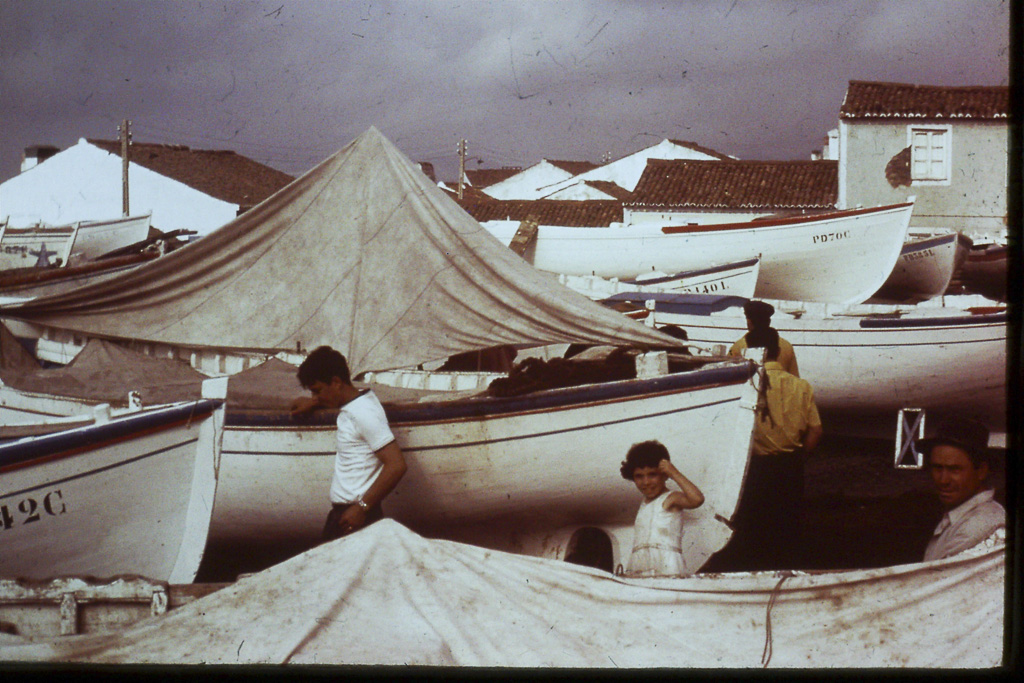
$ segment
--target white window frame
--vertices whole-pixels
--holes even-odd
[[[931,185],[936,186],[950,186],[952,175],[952,124],[942,125],[907,125],[907,143],[911,150],[910,171],[913,186]],[[930,160],[932,167],[931,171],[925,178],[918,175],[916,171],[920,152],[914,147],[915,137],[919,132],[927,135],[930,141],[936,137],[941,137],[944,146],[936,159],[934,155]],[[928,154],[934,154],[930,144],[925,149]],[[935,172],[935,164],[941,164],[941,172]]]

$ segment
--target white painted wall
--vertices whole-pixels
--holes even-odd
[[[498,183],[482,188],[483,192],[494,198],[504,200],[537,200],[550,193],[541,189],[572,177],[570,173],[553,165],[546,160],[542,161]]]
[[[662,142],[617,160],[542,189],[545,196],[558,191],[571,184],[585,180],[598,180],[611,181],[632,192],[635,188],[647,164],[648,159],[673,159],[718,160],[718,158],[672,142],[665,138]]]
[[[24,227],[41,221],[53,225],[67,224],[81,220],[104,220],[122,216],[122,163],[120,158],[80,139],[78,143],[0,185],[0,217],[9,216],[11,227]],[[131,162],[129,166],[130,214],[136,215],[152,212],[152,225],[163,231],[182,229],[196,230],[199,236],[206,235],[237,216],[238,205],[218,200],[175,180],[165,177]]]

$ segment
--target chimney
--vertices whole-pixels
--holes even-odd
[[[35,145],[24,148],[21,170],[23,172],[32,168],[58,153],[60,149],[51,145]]]

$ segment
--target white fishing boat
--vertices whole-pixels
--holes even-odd
[[[539,391],[516,397],[482,396],[392,403],[381,393],[393,432],[410,468],[385,505],[388,515],[426,534],[473,541],[489,547],[540,554],[554,531],[575,525],[602,528],[618,546],[623,526],[631,528],[636,506],[636,491],[619,475],[618,467],[631,444],[653,438],[662,441],[706,494],[705,506],[686,515],[697,528],[684,557],[694,570],[727,541],[730,533],[723,521],[731,518],[741,491],[753,428],[756,391],[751,363],[726,363],[688,372]],[[240,401],[230,401],[220,468],[220,487],[210,535],[220,540],[251,541],[316,539],[325,517],[325,497],[309,493],[323,490],[331,475],[335,451],[335,415],[326,413],[310,424],[298,424],[283,410],[246,410]],[[277,385],[258,367],[248,381],[255,386]],[[294,369],[281,370],[288,378],[294,377]]]
[[[942,295],[949,287],[955,272],[961,267],[967,257],[971,243],[970,239],[958,232],[954,231],[944,234],[910,238],[904,245],[894,269],[878,292],[874,295],[874,299],[901,301],[920,301]]]
[[[0,643],[1,660],[104,664],[314,664],[495,667],[863,669],[896,668],[997,669],[1013,645],[1004,640],[1006,543],[993,539],[978,548],[944,560],[863,570],[716,574],[669,579],[631,579],[551,559],[524,557],[446,541],[426,539],[388,519],[355,534],[316,548],[160,616],[141,621],[120,633],[30,640],[10,636]]]
[[[604,299],[617,293],[635,291],[731,295],[747,297],[753,297],[758,275],[760,259],[754,258],[741,261],[667,275],[663,273],[647,273],[635,278],[623,279],[560,274],[558,278],[560,283],[594,300]]]
[[[28,437],[0,445],[0,522],[3,528],[4,552],[0,558],[0,577],[40,579],[63,575],[111,576],[117,574],[138,574],[156,580],[186,583],[194,578],[205,548],[216,488],[215,466],[223,430],[223,379],[203,389],[221,398],[207,398],[134,413],[115,419],[97,419],[91,424],[44,435]]]
[[[682,226],[613,225],[609,228],[541,226],[531,251],[533,264],[540,270],[569,275],[595,275],[607,278],[631,278],[652,270],[670,273],[701,268],[712,264],[761,257],[755,296],[835,303],[862,303],[879,289],[895,266],[906,236],[914,198],[903,204],[776,219],[761,219],[740,223]],[[491,221],[483,226],[507,246],[519,227],[515,221]]]
[[[83,221],[61,226],[40,225],[23,228],[0,226],[0,270],[29,267],[65,266],[73,259],[80,261],[93,259],[115,250],[146,239],[150,230],[151,214],[98,221]]]
[[[0,304],[26,301],[41,296],[47,296],[66,292],[87,284],[104,280],[132,269],[143,263],[159,256],[155,251],[144,251],[136,254],[102,259],[85,263],[58,268],[34,268],[26,270],[22,269],[6,273],[0,272]]]
[[[901,408],[922,408],[938,412],[955,411],[984,421],[996,433],[1006,433],[1007,310],[1004,306],[958,307],[932,305],[903,306],[881,305],[838,306],[768,299],[775,308],[772,325],[794,347],[801,376],[812,384],[819,409],[845,416],[827,423],[826,428],[841,428],[852,414],[886,414],[890,418],[876,424],[887,437],[895,433],[895,412]],[[657,294],[617,295],[646,303],[655,324],[676,324],[686,330],[691,345],[706,348],[727,348],[747,332],[742,298]]]
[[[631,444],[657,437],[686,465],[687,475],[699,482],[707,500],[700,510],[686,513],[693,532],[684,557],[694,571],[728,540],[730,532],[724,520],[731,519],[743,484],[754,421],[756,394],[753,364],[737,359],[690,371],[531,392],[520,396],[500,397],[465,388],[477,373],[454,373],[444,391],[358,384],[373,389],[381,399],[410,469],[387,501],[387,513],[425,534],[460,539],[489,547],[541,555],[557,542],[569,542],[580,527],[597,527],[618,548],[626,546],[635,509],[635,490],[620,478],[617,468]],[[295,366],[274,359],[228,379],[228,408],[219,466],[219,483],[210,534],[215,541],[272,544],[316,541],[320,532],[327,503],[324,485],[330,480],[335,454],[335,413],[300,422],[291,418],[286,405],[299,391]],[[41,434],[109,412],[108,404],[21,391],[0,385],[0,396],[17,419],[0,433]],[[64,375],[67,386],[81,385],[95,365],[84,365],[84,356]],[[142,356],[130,364],[160,376],[159,360]],[[639,367],[651,359],[666,361],[665,353],[640,356]],[[64,411],[69,417],[42,416],[45,411]],[[419,372],[435,381],[445,374]]]

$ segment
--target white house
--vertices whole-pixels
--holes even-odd
[[[1007,227],[1007,207],[1010,93],[1008,87],[973,86],[936,86],[876,82],[850,81],[839,115],[839,208],[897,203],[914,194],[916,198],[911,228],[954,228],[969,235],[1005,239]]]
[[[550,193],[546,188],[579,175],[596,167],[594,163],[552,160],[545,159],[505,179],[480,189],[493,198],[503,200],[534,200],[548,197]]]
[[[593,181],[612,183],[627,192],[634,190],[650,159],[673,160],[681,159],[714,161],[719,160],[736,160],[733,156],[725,155],[693,142],[665,139],[657,144],[611,162],[573,176],[539,188],[542,197],[563,199],[576,198],[570,194],[569,188],[576,187],[581,198],[603,198],[596,196],[586,196],[590,191],[581,187],[586,183]]]
[[[194,150],[184,146],[141,143],[132,143],[128,175],[129,195],[129,212],[133,215],[152,213],[152,226],[165,232],[181,229],[193,230],[200,236],[208,234],[291,182],[291,176],[230,151],[214,150]],[[22,227],[40,223],[60,225],[83,220],[104,220],[122,216],[122,162],[119,142],[83,139],[75,145],[55,153],[49,148],[29,148],[20,174],[0,184],[0,220],[7,216],[11,227]],[[38,150],[46,150],[46,154],[34,156]]]

